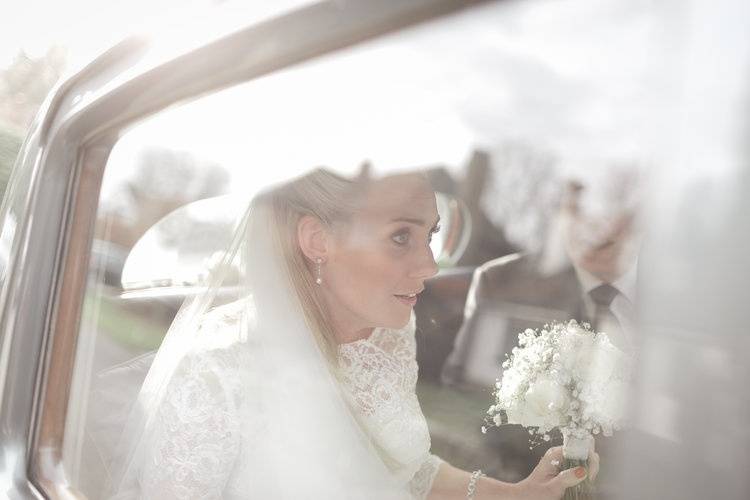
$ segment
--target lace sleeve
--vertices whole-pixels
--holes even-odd
[[[410,482],[409,485],[410,492],[414,499],[420,500],[424,500],[427,496],[432,488],[433,483],[436,476],[443,461],[437,456],[432,454],[428,454],[426,459],[423,463]]]
[[[170,382],[163,401],[155,417],[153,438],[141,471],[141,498],[176,499],[219,499],[239,454],[240,432],[237,414],[229,383],[232,378],[209,351],[197,355],[191,355],[184,359]]]

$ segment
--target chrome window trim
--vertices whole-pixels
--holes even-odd
[[[18,167],[32,169],[29,185],[13,196],[27,196],[26,210],[10,256],[7,292],[0,299],[0,334],[9,365],[0,367],[6,385],[0,389],[0,423],[9,431],[2,451],[14,450],[14,463],[1,465],[0,488],[33,495],[34,485],[29,483],[28,459],[49,436],[49,429],[64,429],[65,407],[55,408],[57,424],[43,421],[49,379],[62,390],[69,388],[69,378],[59,377],[60,364],[54,361],[55,346],[65,342],[74,347],[78,324],[60,323],[72,314],[79,315],[83,286],[73,291],[64,287],[78,276],[71,271],[82,256],[70,252],[67,228],[80,224],[86,229],[96,214],[83,214],[79,220],[69,216],[76,203],[86,203],[76,195],[83,180],[76,175],[92,148],[99,150],[98,176],[120,129],[170,105],[224,88],[405,28],[484,2],[464,0],[359,0],[316,4],[235,32],[173,59],[143,64],[144,45],[132,39],[124,42],[58,88],[56,96],[48,101],[46,115],[24,147],[26,162]],[[53,497],[76,497],[54,470],[54,460],[46,473],[39,465],[39,483],[52,478]],[[29,365],[37,368],[33,393],[23,392],[28,387]],[[38,304],[47,304],[47,310],[39,312]],[[2,480],[13,477],[11,484],[5,485]],[[85,248],[90,248],[90,234]]]

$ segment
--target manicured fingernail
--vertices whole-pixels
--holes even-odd
[[[580,467],[580,466],[576,468],[574,473],[577,478],[582,478],[586,475],[586,471],[584,467]]]

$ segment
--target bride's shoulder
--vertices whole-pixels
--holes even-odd
[[[198,321],[198,332],[192,346],[187,352],[181,363],[182,367],[191,373],[216,374],[226,374],[240,370],[245,363],[245,358],[247,354],[247,344],[243,326],[243,322],[247,312],[248,302],[243,299],[216,307],[203,314]]]
[[[201,316],[198,322],[197,348],[205,350],[212,349],[239,348],[246,340],[246,328],[253,315],[251,300],[241,299],[233,302],[214,307]]]
[[[227,326],[239,326],[242,319],[252,316],[252,301],[248,298],[244,298],[214,307],[201,316],[200,329],[214,329]]]

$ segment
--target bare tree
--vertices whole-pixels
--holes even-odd
[[[53,46],[42,56],[38,58],[32,58],[21,50],[11,64],[0,72],[0,122],[12,128],[22,131],[28,128],[42,103],[54,85],[60,77],[66,65],[67,53],[65,49],[59,46]]]
[[[11,170],[22,143],[22,138],[44,100],[62,73],[66,65],[66,50],[58,46],[49,49],[46,54],[39,58],[31,58],[21,50],[7,69],[0,70],[0,197],[4,193]]]

